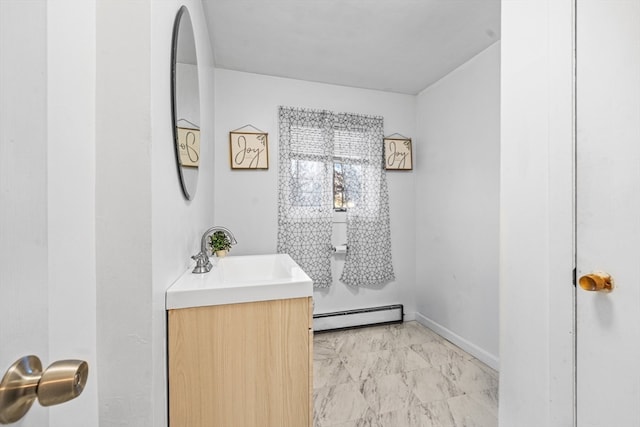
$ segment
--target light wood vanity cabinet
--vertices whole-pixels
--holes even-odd
[[[312,303],[309,297],[168,310],[169,410],[169,427],[312,427],[312,353],[313,338],[312,327]]]

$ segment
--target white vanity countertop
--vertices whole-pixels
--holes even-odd
[[[188,270],[166,290],[166,310],[195,307],[293,298],[308,297],[313,295],[313,288],[312,281],[308,276],[288,254],[269,254],[264,255],[234,256],[230,255],[224,258],[210,258],[214,268],[208,273],[198,274],[192,274],[192,267]]]

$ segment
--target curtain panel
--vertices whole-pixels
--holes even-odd
[[[277,250],[281,253],[288,253],[312,279],[316,288],[324,288],[332,285],[331,262],[332,249],[331,242],[333,211],[333,129],[331,112],[279,107],[279,173],[278,218],[278,235]]]
[[[345,183],[347,198],[354,201],[347,209],[347,240],[348,248],[340,281],[350,286],[369,287],[379,287],[395,279],[391,254],[391,236],[387,181],[384,166],[383,143],[383,118],[353,114],[339,114],[335,129],[353,133],[358,135],[347,144],[335,144],[340,148],[335,151],[343,158],[343,163],[352,166],[346,169]]]
[[[378,287],[394,279],[391,252],[388,193],[383,154],[383,121],[381,117],[284,107],[279,107],[279,147],[278,252],[289,253],[313,279],[315,288],[323,288],[332,285],[331,266],[331,239],[334,209],[333,198],[334,163],[339,163],[344,179],[345,198],[347,202],[347,251],[344,268],[340,280],[349,286]]]

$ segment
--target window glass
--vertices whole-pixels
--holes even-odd
[[[295,206],[318,207],[322,205],[323,190],[322,186],[324,170],[324,163],[321,159],[325,156],[326,148],[325,137],[321,129],[303,126],[291,126],[291,171],[294,181],[297,185],[289,192],[290,203]],[[341,129],[334,129],[332,133],[335,157],[333,163],[333,203],[335,211],[343,211],[360,203],[363,165],[367,162],[358,151],[358,144],[366,135],[365,131],[349,131]]]
[[[336,160],[334,163],[334,210],[346,210],[355,206],[360,202],[361,195],[362,165],[346,163],[342,160]]]
[[[345,187],[344,182],[343,165],[339,162],[334,162],[334,173],[333,178],[334,192],[334,210],[346,210]]]
[[[295,179],[297,185],[292,188],[290,194],[290,205],[309,207],[317,207],[321,206],[323,193],[322,184],[322,177],[324,173],[324,166],[323,162],[310,160],[303,160],[291,159],[291,172]]]

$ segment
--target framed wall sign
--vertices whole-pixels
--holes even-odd
[[[268,134],[263,132],[252,132],[230,131],[230,160],[232,169],[268,169],[269,165],[268,154]]]
[[[384,150],[385,170],[412,170],[412,142],[410,138],[399,136],[401,137],[384,137]]]
[[[177,131],[178,141],[177,139],[179,157],[181,166],[199,168],[200,150],[200,130],[191,128],[177,127]]]

